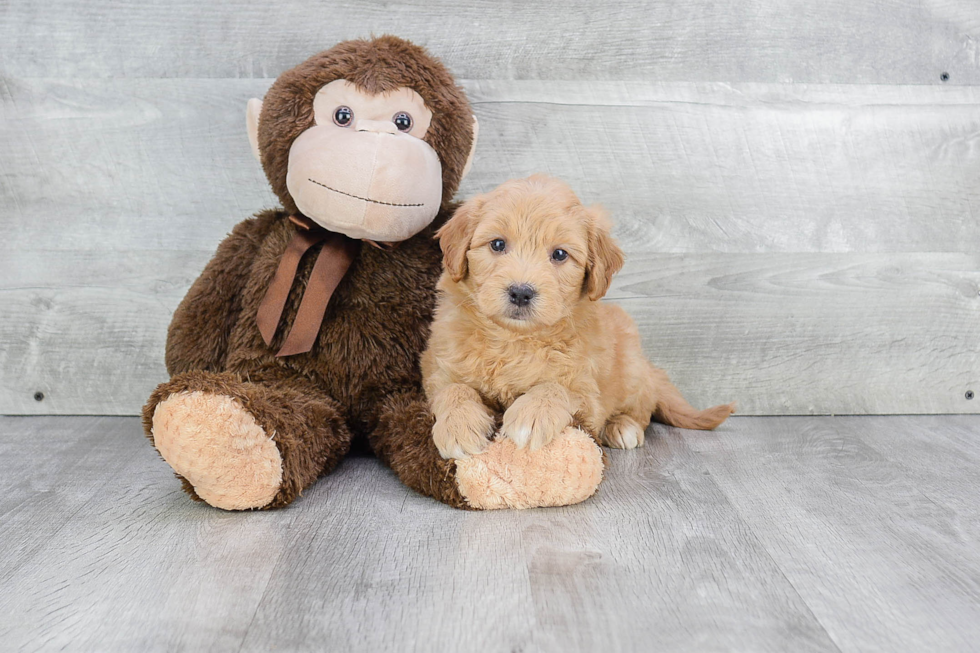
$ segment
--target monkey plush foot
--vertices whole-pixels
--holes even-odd
[[[544,447],[535,451],[518,447],[508,438],[498,438],[481,454],[467,458],[456,460],[456,479],[460,492],[471,507],[478,509],[528,508],[569,505],[581,502],[594,494],[602,478],[603,464],[601,449],[589,435],[577,428],[568,427]]]
[[[270,503],[279,491],[283,476],[282,458],[275,443],[239,401],[229,396],[198,391],[174,393],[157,405],[152,418],[152,432],[155,445],[164,459],[176,472],[190,483],[199,497],[212,506],[228,510],[241,510],[264,507]]]

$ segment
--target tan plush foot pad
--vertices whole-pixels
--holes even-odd
[[[282,481],[282,461],[277,446],[236,399],[226,396],[194,391],[173,394],[156,407],[153,417],[152,434],[157,449],[174,470],[191,483],[199,497],[214,507],[230,510],[242,510],[262,507],[270,503],[278,491]]]
[[[526,508],[569,505],[581,502],[594,494],[601,480],[603,468],[601,449],[590,436],[581,430],[569,427],[550,443],[538,451],[532,452],[526,448],[518,449],[511,440],[504,438],[493,442],[486,451],[476,456],[456,460],[456,477],[460,492],[471,506],[478,509]]]

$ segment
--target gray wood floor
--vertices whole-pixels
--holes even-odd
[[[975,650],[980,637],[980,415],[900,417],[739,417],[710,434],[653,426],[643,450],[614,453],[601,493],[583,505],[535,512],[460,513],[409,492],[373,458],[351,458],[287,510],[245,514],[224,513],[190,502],[144,440],[135,417],[0,417],[0,650],[97,650],[576,651],[580,650],[909,651]]]

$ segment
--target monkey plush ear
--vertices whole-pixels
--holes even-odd
[[[451,219],[444,224],[435,234],[440,243],[444,258],[444,265],[454,282],[459,282],[467,275],[467,260],[466,255],[469,249],[474,232],[479,221],[479,214],[482,207],[482,200],[478,198],[473,198],[459,207]]]
[[[252,151],[257,161],[261,162],[261,157],[258,142],[258,129],[259,119],[263,103],[258,98],[252,98],[247,102],[246,114],[247,132]]]
[[[461,174],[460,181],[466,177],[472,166],[473,161],[478,138],[479,128],[477,117],[473,114],[472,141],[471,148],[465,163]]]
[[[605,210],[600,205],[594,205],[585,209],[589,219],[588,240],[588,246],[589,250],[586,271],[585,290],[590,300],[595,301],[601,299],[607,292],[614,274],[620,270],[624,263],[624,254],[610,234],[611,225]]]

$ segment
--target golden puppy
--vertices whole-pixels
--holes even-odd
[[[630,317],[618,306],[598,302],[623,263],[623,254],[610,235],[608,218],[600,207],[584,207],[566,184],[542,174],[512,181],[464,204],[438,232],[446,268],[439,283],[440,296],[428,346],[421,360],[425,390],[435,416],[434,440],[443,458],[460,458],[483,451],[496,428],[495,415],[503,412],[501,435],[533,450],[542,447],[574,421],[598,436],[601,443],[611,447],[631,448],[643,445],[644,431],[653,416],[665,423],[686,428],[713,429],[732,413],[734,404],[698,411],[689,406],[665,373],[645,360],[638,331]]]

